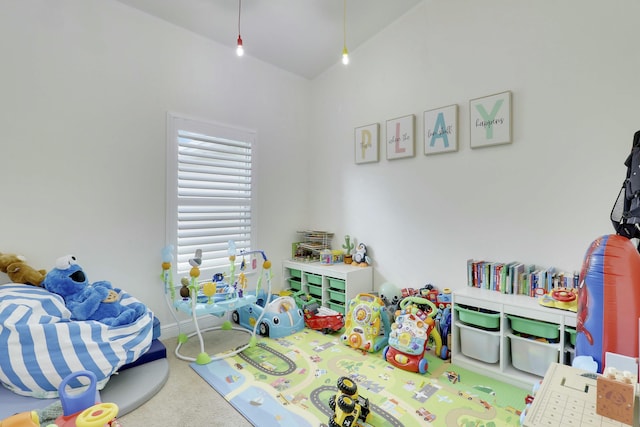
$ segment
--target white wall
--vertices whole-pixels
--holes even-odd
[[[299,224],[306,211],[306,165],[298,160],[306,158],[301,136],[307,134],[310,82],[248,57],[236,58],[235,52],[114,1],[94,0],[28,0],[0,2],[0,56],[2,63],[0,85],[0,178],[4,182],[0,214],[0,251],[25,254],[33,267],[51,269],[60,255],[76,254],[90,281],[107,280],[131,293],[151,307],[165,324],[173,321],[163,300],[160,250],[165,244],[165,163],[166,113],[170,111],[257,131],[259,217],[257,223],[259,247],[276,261],[290,254],[290,243],[297,236],[291,224]],[[9,280],[0,273],[0,284]],[[289,193],[296,194],[296,204]]]
[[[91,281],[107,279],[133,293],[150,306],[166,324],[172,321],[164,304],[159,276],[165,226],[165,124],[167,110],[258,131],[258,243],[276,263],[286,255],[299,227],[323,228],[336,233],[336,247],[346,232],[367,243],[374,259],[377,286],[387,280],[403,286],[420,286],[430,281],[440,287],[464,287],[466,259],[516,260],[572,270],[580,266],[585,249],[595,237],[613,231],[607,218],[625,172],[623,164],[638,126],[640,90],[636,76],[639,65],[635,26],[640,6],[637,2],[485,0],[426,1],[351,54],[352,62],[346,70],[339,64],[311,83],[246,56],[239,61],[230,50],[111,0],[29,0],[0,2],[0,100],[0,178],[5,182],[0,213],[0,251],[24,253],[34,267],[50,269],[59,255],[77,254]],[[353,128],[378,121],[383,139],[386,119],[415,113],[418,135],[422,132],[422,111],[450,104],[459,104],[459,152],[424,157],[421,136],[417,138],[416,158],[388,162],[382,149],[379,164],[353,165]],[[468,141],[468,99],[506,90],[513,91],[514,143],[471,151]]]
[[[334,231],[340,241],[345,232],[368,244],[374,262],[376,286],[388,281],[400,286],[419,287],[427,283],[450,288],[466,286],[465,266],[468,258],[498,261],[519,261],[572,271],[580,268],[587,247],[595,237],[613,232],[608,216],[627,169],[622,165],[630,150],[634,132],[640,128],[640,87],[637,74],[640,64],[637,31],[640,3],[630,0],[611,2],[571,0],[560,1],[468,0],[443,1],[426,0],[353,53],[348,68],[338,64],[313,82],[312,100],[313,140],[310,156],[325,166],[319,174],[313,176],[310,225]],[[471,150],[469,146],[469,99],[508,90],[513,92],[513,144]],[[459,152],[425,156],[423,146],[423,111],[454,104],[459,106]],[[386,120],[409,114],[416,114],[416,158],[387,161],[384,146]],[[353,128],[380,122],[381,160],[375,164],[354,165]]]

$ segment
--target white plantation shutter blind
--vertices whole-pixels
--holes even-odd
[[[228,242],[233,239],[237,250],[250,250],[252,246],[252,218],[253,204],[252,177],[254,132],[247,131],[185,119],[170,115],[169,146],[172,153],[174,172],[171,177],[175,204],[168,203],[171,211],[167,216],[175,228],[173,235],[168,237],[168,242],[176,247],[177,273],[182,274],[191,270],[187,260],[193,257],[197,248],[203,251],[201,270],[223,271],[229,268]]]

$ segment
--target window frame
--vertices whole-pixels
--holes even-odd
[[[178,241],[179,228],[178,210],[180,203],[178,178],[179,174],[179,147],[178,138],[181,132],[186,132],[204,135],[212,139],[223,139],[248,143],[251,148],[251,188],[250,211],[251,220],[249,246],[237,247],[238,251],[242,250],[249,251],[256,247],[257,225],[257,204],[256,167],[257,163],[256,148],[256,132],[252,130],[185,116],[180,114],[169,112],[167,116],[166,161],[166,206],[165,244],[173,246],[174,263],[172,267],[177,275],[189,274],[188,264],[180,260]],[[201,274],[205,272],[207,276],[228,271],[229,266],[228,262],[213,266],[201,266]],[[218,256],[215,260],[220,260],[223,258]],[[206,253],[202,256],[206,260]]]

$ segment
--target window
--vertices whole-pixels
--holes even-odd
[[[255,195],[252,186],[255,132],[181,117],[169,113],[167,130],[167,243],[175,246],[176,274],[186,274],[191,268],[188,262],[198,248],[202,250],[201,271],[219,272],[227,270],[229,265],[229,241],[234,241],[237,251],[251,250],[255,229],[251,219],[255,217],[254,201]]]

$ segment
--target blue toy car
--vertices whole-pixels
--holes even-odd
[[[280,338],[300,331],[305,327],[303,311],[297,307],[295,300],[289,296],[282,296],[272,295],[269,303],[265,305],[266,294],[261,293],[258,298],[256,303],[246,305],[237,309],[232,314],[232,320],[236,323],[252,331],[256,323],[262,314],[265,313],[260,320],[257,330],[260,335],[274,338]]]

